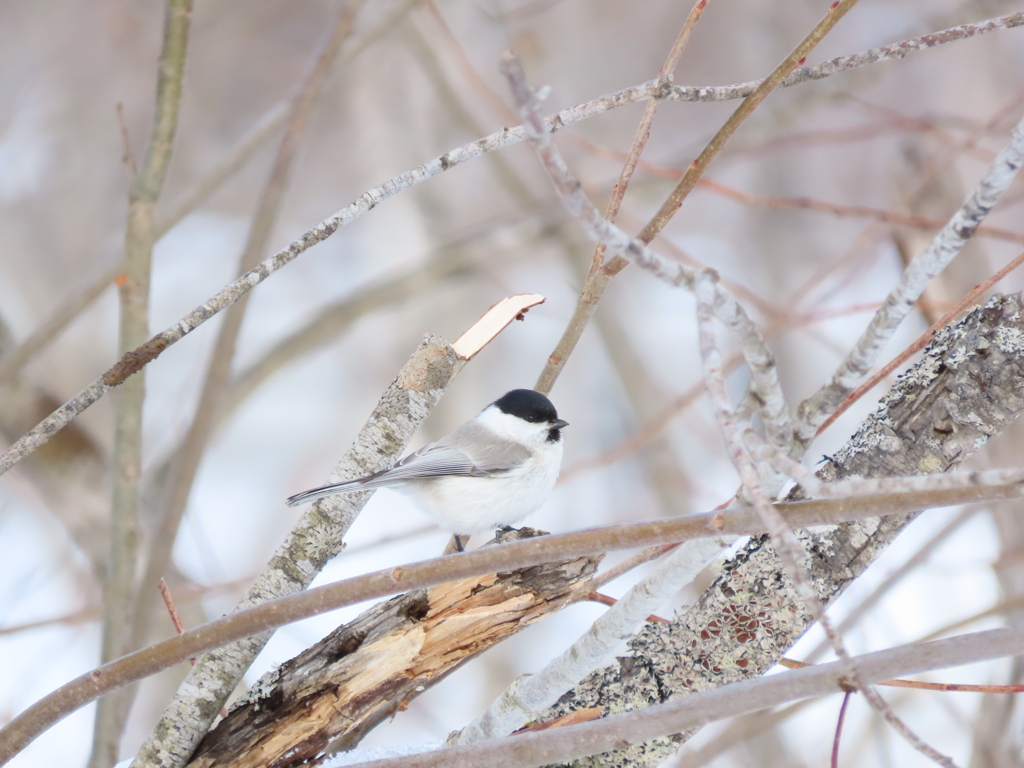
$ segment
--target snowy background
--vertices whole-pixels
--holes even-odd
[[[333,304],[407,272],[421,275],[411,290],[360,313],[312,351],[294,356],[228,409],[203,460],[166,576],[188,627],[228,612],[299,515],[283,499],[324,481],[394,375],[427,332],[453,340],[494,302],[510,293],[542,293],[548,301],[500,335],[454,382],[413,447],[442,435],[510,388],[532,386],[572,311],[592,249],[558,204],[529,147],[519,145],[465,164],[391,199],[303,255],[254,291],[233,368],[240,375]],[[697,258],[757,297],[746,304],[770,336],[790,405],[813,392],[829,375],[902,268],[935,230],[887,224],[860,212],[840,215],[782,204],[793,197],[943,220],[958,207],[1024,110],[1024,29],[962,41],[773,94],[712,165],[707,177],[759,199],[744,203],[699,187],[655,245],[665,256]],[[532,83],[552,86],[544,109],[554,111],[656,77],[690,4],[593,0],[439,0],[435,12],[422,2],[389,29],[380,27],[398,3],[370,1],[358,14],[354,39],[376,37],[354,60],[339,65],[312,120],[271,244],[275,251],[380,182],[513,121],[496,62],[508,46],[520,52]],[[164,7],[152,0],[0,4],[0,351],[16,346],[120,257],[130,179],[116,107],[122,104],[129,147],[140,162],[149,134]],[[614,282],[551,396],[567,422],[564,482],[529,524],[553,531],[707,510],[730,498],[738,482],[702,397],[665,412],[701,378],[692,299],[630,268]],[[103,540],[116,394],[84,413],[72,443],[26,462],[0,481],[0,724],[98,661],[102,594],[89,543]],[[171,212],[261,116],[291,94],[337,12],[335,2],[209,1],[196,3],[179,133],[161,213]],[[1013,519],[1021,504],[977,509],[846,633],[852,652],[865,652],[919,639],[1022,594],[1024,527]],[[150,328],[163,329],[230,282],[279,136],[275,132],[249,163],[159,241],[154,257]],[[536,669],[579,635],[604,607],[580,603],[525,631],[452,675],[369,736],[365,744],[436,742],[480,712],[516,675]],[[828,3],[711,0],[676,71],[677,84],[720,85],[762,78],[817,24]],[[8,444],[116,360],[118,302],[113,286],[1,388],[0,433]],[[219,321],[214,319],[165,353],[147,372],[143,516],[158,508],[156,473],[188,428]],[[664,103],[619,220],[633,233],[656,211],[678,177],[737,104]],[[383,491],[374,498],[317,584],[438,554],[448,540],[403,497]],[[1012,3],[863,0],[812,55],[810,63],[1014,10]],[[731,749],[716,757],[715,766],[820,765],[827,759],[840,700],[834,696],[752,735],[733,722],[706,729],[679,757],[727,732]],[[886,696],[922,737],[963,764],[988,765],[979,751],[993,722],[1010,729],[1005,699],[901,690]],[[632,104],[562,130],[557,140],[596,204],[603,209],[644,107]],[[1022,250],[1019,183],[990,223],[1020,234],[975,239],[925,298],[934,317]],[[926,764],[857,701],[845,730],[843,766]],[[86,765],[95,708],[87,707],[50,730],[11,764],[19,768]],[[834,607],[844,617],[962,510],[924,514]],[[364,605],[281,628],[246,680],[308,647]],[[149,731],[186,669],[183,665],[143,683],[122,746],[129,756]],[[810,464],[839,447],[883,391],[881,387],[838,421],[811,449]],[[973,466],[1020,466],[1023,447],[1019,428],[995,440]],[[1013,683],[1010,662],[956,669],[934,680]],[[652,423],[660,428],[625,458],[598,467],[592,462]],[[892,357],[929,325],[922,313],[911,317],[886,351]],[[1011,605],[969,625],[978,630],[1016,620]],[[150,637],[160,639],[174,631],[161,607]],[[821,639],[812,631],[789,656],[800,658]],[[679,594],[677,605],[693,599],[709,576]],[[435,266],[457,259],[462,267],[437,278]],[[622,594],[636,574],[609,585],[608,594]],[[1011,274],[999,290],[1021,290],[1021,277]],[[737,396],[746,384],[741,371],[729,380]]]

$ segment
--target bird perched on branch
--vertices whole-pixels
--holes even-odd
[[[287,500],[288,506],[297,506],[329,495],[390,487],[413,496],[420,506],[447,530],[457,534],[474,534],[519,522],[540,508],[551,493],[559,473],[563,449],[561,430],[569,424],[558,417],[555,407],[545,395],[529,389],[517,389],[509,392],[483,409],[481,413],[438,441],[431,443],[386,469],[358,479],[326,485],[296,494]]]

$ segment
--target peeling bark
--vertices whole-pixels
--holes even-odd
[[[405,594],[376,605],[259,681],[202,743],[190,765],[199,768],[230,764],[234,768],[281,768],[318,763],[317,756],[353,747],[375,725],[405,708],[411,700],[488,647],[567,604],[575,586],[591,578],[601,558],[580,558],[510,572],[463,580]],[[539,531],[526,528],[499,532],[499,542],[541,535]]]

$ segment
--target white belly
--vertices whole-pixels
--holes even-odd
[[[550,495],[558,475],[557,463],[547,473],[535,466],[520,468],[506,476],[478,478],[468,477],[440,477],[422,481],[414,486],[401,489],[411,494],[428,513],[448,531],[461,534],[472,534],[492,531],[500,526],[518,523],[539,509]],[[525,482],[524,474],[528,472],[539,473]]]

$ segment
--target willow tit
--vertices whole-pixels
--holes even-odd
[[[391,487],[413,496],[422,508],[449,531],[459,534],[474,534],[519,522],[540,508],[550,494],[558,477],[563,451],[560,431],[569,424],[558,417],[556,410],[547,397],[533,390],[517,389],[507,393],[449,435],[420,449],[389,468],[359,479],[319,487],[294,495],[287,500],[288,506],[296,506],[329,495]]]

